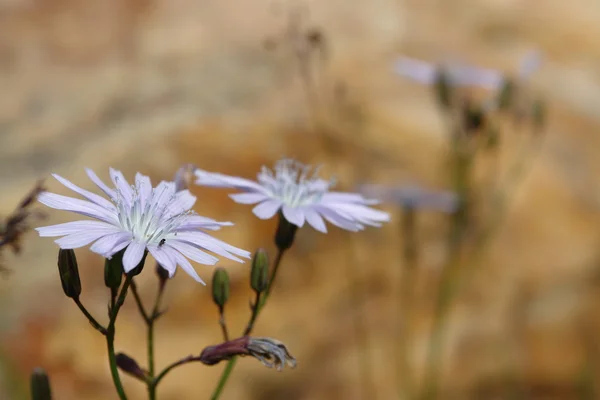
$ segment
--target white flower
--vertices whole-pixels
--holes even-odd
[[[55,242],[63,249],[71,249],[83,247],[93,242],[89,249],[107,258],[126,248],[123,258],[123,266],[125,273],[129,272],[141,262],[146,250],[173,276],[178,265],[197,281],[202,282],[187,258],[202,264],[215,265],[219,258],[204,252],[208,251],[239,262],[243,262],[239,257],[250,258],[250,253],[230,245],[207,234],[201,230],[217,230],[224,226],[234,225],[230,222],[219,222],[195,214],[191,209],[197,199],[187,190],[176,191],[175,183],[162,181],[154,189],[148,177],[138,173],[135,179],[135,186],[130,186],[120,171],[111,168],[109,173],[115,188],[110,188],[101,181],[93,171],[86,169],[88,176],[108,197],[110,201],[101,196],[83,189],[56,174],[52,174],[60,183],[82,196],[85,200],[44,192],[39,195],[38,200],[50,208],[74,212],[95,219],[70,222],[36,229],[42,237],[62,237]]]
[[[378,226],[390,220],[390,214],[368,207],[379,202],[366,199],[360,194],[329,191],[334,182],[318,178],[316,169],[311,175],[311,168],[288,158],[277,162],[273,171],[265,167],[257,176],[257,182],[250,180],[197,169],[195,173],[197,179],[196,184],[205,186],[237,189],[245,192],[229,195],[233,200],[242,204],[257,204],[253,210],[254,214],[261,219],[270,219],[280,210],[287,221],[301,228],[305,222],[324,234],[327,230],[324,219],[341,228],[351,231],[363,230],[365,225]]]

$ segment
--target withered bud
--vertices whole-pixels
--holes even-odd
[[[219,267],[214,270],[212,285],[212,295],[214,303],[218,306],[222,313],[223,308],[228,300],[230,292],[230,288],[229,277],[227,272],[223,267]]]
[[[81,286],[76,255],[72,249],[60,249],[58,255],[58,264],[59,274],[63,290],[66,296],[73,299],[78,299],[81,293]]]
[[[439,67],[436,74],[435,84],[434,86],[438,100],[442,107],[446,108],[450,108],[452,105],[452,96],[453,98],[452,88],[449,77],[443,68]]]
[[[176,173],[174,182],[176,186],[176,191],[180,191],[188,189],[191,185],[194,179],[194,172],[197,167],[193,164],[190,163],[182,165]]]
[[[31,400],[52,400],[51,388],[49,378],[45,370],[41,368],[37,367],[33,371],[31,375],[30,380]]]
[[[138,363],[134,359],[123,353],[118,353],[116,356],[116,364],[119,369],[128,374],[145,382],[148,378],[148,372],[140,367]]]
[[[280,251],[284,251],[288,249],[292,246],[295,236],[298,227],[286,220],[281,211],[279,213],[279,221],[277,229],[275,236],[275,243],[277,247]]]
[[[104,272],[104,280],[106,288],[114,289],[118,289],[121,283],[123,273],[122,260],[125,250],[121,250],[113,255],[109,260],[108,257],[105,261]]]
[[[256,251],[252,260],[251,273],[250,279],[251,287],[255,292],[260,293],[267,289],[268,281],[268,276],[269,264],[268,255],[265,249],[260,248]]]
[[[264,365],[270,368],[274,367],[280,372],[286,364],[292,368],[296,367],[296,359],[290,354],[285,345],[281,342],[272,338],[243,336],[239,338],[222,343],[218,345],[206,347],[200,355],[199,360],[206,365],[214,365],[222,361],[227,360],[235,356],[251,356],[257,358]]]

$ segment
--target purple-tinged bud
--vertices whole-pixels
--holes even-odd
[[[252,261],[250,281],[251,287],[255,292],[260,293],[267,289],[268,283],[268,277],[269,263],[267,251],[261,248],[256,251]]]
[[[214,270],[212,285],[212,295],[214,303],[218,306],[221,313],[225,305],[228,300],[230,292],[230,288],[229,277],[227,271],[223,268],[219,267]]]
[[[169,272],[157,262],[156,265],[155,271],[160,283],[161,287],[168,281],[169,277]]]
[[[148,377],[148,372],[140,367],[138,363],[134,359],[123,353],[118,353],[116,356],[116,364],[119,369],[128,374],[134,377],[143,381],[147,381]]]
[[[58,255],[58,265],[59,273],[63,290],[66,296],[73,299],[78,299],[81,293],[81,286],[76,255],[72,249],[60,249]]]
[[[49,378],[45,370],[38,367],[33,370],[30,380],[31,400],[51,400],[52,398],[50,383]]]

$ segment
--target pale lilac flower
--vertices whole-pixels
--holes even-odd
[[[425,209],[447,213],[452,213],[457,210],[459,201],[458,197],[455,193],[446,191],[437,191],[431,190],[415,185],[393,186],[366,184],[359,186],[359,192],[366,196],[375,197],[386,203],[396,204],[406,208],[412,208]]]
[[[162,181],[154,189],[148,177],[138,173],[135,178],[135,185],[130,186],[121,172],[110,168],[110,176],[115,188],[108,187],[91,169],[86,169],[87,175],[106,195],[110,200],[81,188],[56,174],[52,174],[60,183],[82,196],[84,200],[47,192],[40,193],[38,200],[50,208],[73,212],[95,219],[70,222],[36,229],[42,237],[62,237],[55,241],[62,249],[73,249],[92,244],[89,249],[109,259],[121,250],[126,248],[123,257],[123,268],[127,274],[139,264],[147,250],[168,272],[172,278],[177,265],[199,282],[203,283],[187,258],[202,264],[211,265],[217,264],[218,258],[205,252],[208,251],[239,262],[243,262],[239,257],[250,258],[250,253],[230,245],[207,234],[202,230],[218,230],[223,226],[234,225],[230,222],[219,222],[195,214],[191,209],[197,199],[187,190],[177,191],[175,183]]]
[[[451,86],[458,87],[477,87],[493,91],[500,90],[505,83],[505,77],[503,73],[498,70],[468,65],[460,62],[451,62],[440,65],[409,57],[401,56],[396,61],[394,65],[394,71],[398,74],[409,78],[423,84],[430,85],[435,84],[440,68],[446,73]],[[518,73],[518,80],[523,81],[527,80],[540,66],[542,61],[542,57],[540,52],[532,50],[527,53],[520,62]]]
[[[368,207],[379,202],[366,199],[360,194],[329,191],[335,182],[317,178],[318,169],[311,172],[311,167],[289,159],[285,159],[277,162],[273,171],[265,167],[257,175],[257,181],[196,169],[196,184],[211,187],[232,188],[245,192],[229,195],[235,202],[243,204],[257,204],[252,211],[259,219],[268,219],[281,211],[285,219],[298,227],[302,227],[305,222],[324,234],[327,230],[324,219],[341,228],[351,231],[363,230],[365,225],[378,226],[390,219],[390,214]]]

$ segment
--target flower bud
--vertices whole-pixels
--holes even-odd
[[[276,233],[275,238],[275,243],[277,247],[281,252],[288,249],[292,246],[295,236],[298,227],[286,220],[281,211],[279,213],[279,222]]]
[[[38,367],[34,369],[31,375],[30,381],[31,399],[34,400],[51,400],[52,398],[51,389],[48,375],[43,369]]]
[[[111,289],[118,289],[121,283],[123,273],[122,260],[125,249],[114,254],[109,260],[108,257],[105,261],[104,274],[104,278],[105,286]]]
[[[169,278],[169,272],[157,262],[156,265],[155,271],[158,278],[161,286],[163,286]]]
[[[268,274],[269,264],[268,255],[265,250],[261,248],[256,251],[252,260],[251,273],[250,279],[251,287],[255,292],[259,293],[263,291],[267,288],[268,282]]]
[[[142,258],[139,264],[128,273],[127,275],[131,277],[134,277],[140,274],[144,268],[145,262],[148,252],[149,251],[145,250]]]
[[[76,255],[72,249],[60,249],[58,256],[58,266],[62,287],[64,292],[67,297],[75,299],[79,298],[81,291],[81,286]]]
[[[218,306],[221,311],[225,305],[229,297],[230,290],[229,277],[227,272],[224,268],[218,267],[215,271],[213,275],[212,286],[212,295],[214,303]]]
[[[148,377],[148,372],[142,369],[139,365],[134,359],[123,353],[118,353],[116,356],[116,364],[119,369],[128,374],[143,381],[146,381]]]
[[[438,68],[434,86],[439,103],[445,108],[450,108],[452,105],[452,87],[448,75],[442,68]]]

